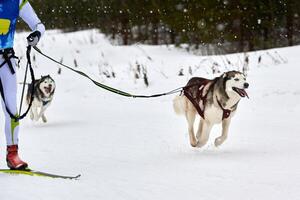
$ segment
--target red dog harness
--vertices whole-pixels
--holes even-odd
[[[205,111],[205,105],[207,101],[207,96],[210,90],[213,89],[214,85],[216,81],[202,78],[193,78],[194,83],[189,84],[183,88],[183,93],[189,100],[194,106],[200,116],[204,119],[205,119],[204,113]],[[218,104],[223,111],[223,113],[222,120],[223,120],[229,117],[231,113],[231,110],[223,108],[221,102],[217,99]],[[202,108],[200,107],[200,103],[202,104]]]

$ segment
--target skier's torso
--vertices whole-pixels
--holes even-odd
[[[13,46],[14,39],[14,35],[16,27],[17,20],[19,16],[19,0],[0,0],[0,49],[12,48]]]

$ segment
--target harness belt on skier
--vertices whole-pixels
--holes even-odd
[[[3,86],[1,78],[0,79],[0,91],[5,107],[6,110],[10,117],[16,121],[16,122],[22,119],[26,116],[29,111],[33,101],[33,96],[32,94],[31,97],[27,110],[22,114],[21,113],[22,105],[23,101],[24,91],[27,75],[28,67],[30,71],[31,79],[31,80],[33,84],[35,79],[34,75],[34,72],[31,63],[30,54],[31,50],[31,46],[28,46],[26,51],[27,63],[24,80],[22,94],[21,100],[19,113],[15,113],[11,112],[7,105]],[[0,50],[0,55],[2,55],[4,59],[4,63],[1,63],[0,68],[4,66],[7,63],[8,66],[13,76],[14,73],[15,75],[15,69],[14,71],[13,65],[11,61],[12,58],[18,59],[18,58],[15,54],[14,50],[11,48],[7,48],[9,49]],[[34,86],[30,89],[31,94],[35,93],[34,92]]]
[[[7,63],[12,74],[15,74],[15,69],[14,71],[13,65],[11,61],[11,59],[19,59],[16,55],[15,57],[15,53],[13,48],[6,48],[8,49],[0,50],[0,55],[2,55],[4,60],[4,62],[0,64],[0,68],[4,66]]]

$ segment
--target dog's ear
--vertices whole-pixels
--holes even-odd
[[[229,72],[225,72],[222,77],[226,80],[234,79],[233,78],[237,75],[235,74],[242,74],[240,72],[234,71],[227,71]]]
[[[222,79],[224,80],[224,83],[231,79],[231,77],[230,72],[226,72],[222,75]]]

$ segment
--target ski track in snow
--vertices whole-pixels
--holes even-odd
[[[48,123],[36,122],[25,119],[21,124],[20,143],[21,154],[33,169],[65,175],[83,174],[78,181],[0,174],[0,200],[37,200],[70,199],[75,200],[112,199],[116,200],[191,199],[211,200],[232,199],[300,199],[300,162],[299,135],[300,129],[297,125],[299,119],[300,103],[299,55],[300,46],[286,48],[276,49],[282,57],[288,59],[287,63],[276,64],[264,51],[249,53],[250,67],[248,80],[250,84],[249,92],[250,100],[244,99],[240,102],[237,114],[233,118],[228,139],[220,148],[214,148],[213,141],[221,132],[220,126],[214,126],[208,145],[200,149],[191,148],[188,141],[187,126],[184,117],[176,116],[171,108],[174,95],[155,99],[131,99],[113,94],[98,88],[87,80],[63,68],[61,75],[57,75],[58,66],[35,53],[36,76],[51,74],[55,79],[57,86],[54,101],[47,111]],[[210,70],[211,62],[200,62],[204,59],[212,59],[219,62],[221,71],[240,68],[242,64],[236,64],[237,67],[222,65],[223,56],[202,57],[186,53],[173,47],[140,45],[136,46],[112,46],[103,35],[94,30],[63,34],[58,31],[49,31],[41,41],[40,48],[46,53],[73,67],[75,57],[80,69],[102,82],[132,93],[147,94],[164,92],[184,85],[191,75],[187,75],[189,66],[195,71],[194,76],[214,77]],[[142,80],[134,80],[134,76],[130,68],[137,62],[146,66],[150,85],[147,89]],[[22,55],[25,49],[25,33],[18,33],[16,40],[17,54]],[[0,167],[6,169],[5,156],[5,136],[0,134]],[[109,79],[99,73],[99,64],[101,69],[108,69],[115,72],[117,78]],[[242,54],[225,55],[234,63],[243,58]],[[18,78],[21,83],[24,70],[25,59],[18,73]],[[177,77],[179,70],[183,69],[185,76]],[[258,55],[263,55],[261,64],[257,64]],[[4,123],[2,114],[0,122],[2,128]]]

